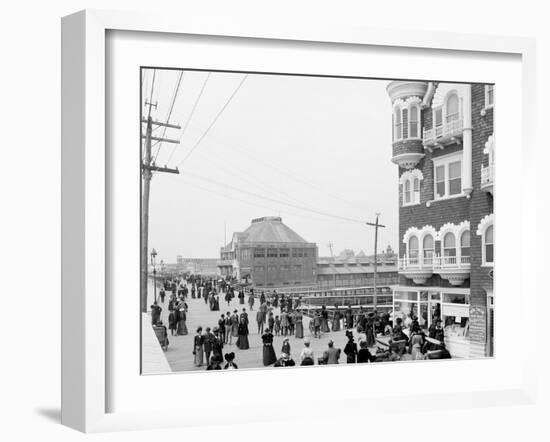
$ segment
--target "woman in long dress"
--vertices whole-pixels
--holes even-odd
[[[244,305],[245,302],[244,301],[245,296],[243,290],[242,292],[242,288],[239,292],[238,296],[239,300],[239,304]]]
[[[324,333],[330,332],[330,329],[328,323],[328,311],[326,310],[326,306],[322,305],[321,318],[321,332]]]
[[[232,337],[238,338],[239,317],[238,316],[237,311],[236,309],[231,317],[231,329],[229,341],[229,344],[232,344]]]
[[[254,303],[255,301],[253,292],[251,292],[249,296],[248,302],[250,310],[252,311],[253,309]]]
[[[332,322],[332,331],[335,332],[340,331],[340,327],[341,313],[338,307],[339,306],[335,306],[334,316]]]
[[[183,308],[179,311],[179,315],[177,325],[177,335],[186,335],[188,334],[188,330],[186,324],[186,314],[184,309]]]
[[[273,346],[273,334],[268,330],[262,335],[263,347],[263,365],[268,366],[276,362],[277,358]]]
[[[230,304],[232,297],[231,292],[228,288],[225,294],[225,300],[229,308]]]
[[[194,365],[198,367],[203,366],[203,346],[204,338],[202,334],[202,327],[198,327],[196,336],[194,338],[194,348],[193,352],[194,356]]]
[[[375,344],[374,323],[374,315],[373,313],[369,313],[368,318],[366,324],[366,337],[367,347],[373,347]]]
[[[240,321],[238,328],[238,332],[237,347],[242,350],[250,349],[248,337],[249,332],[248,330],[248,326],[244,318]]]
[[[304,337],[303,320],[303,316],[301,312],[296,311],[295,316],[295,337],[300,339]]]

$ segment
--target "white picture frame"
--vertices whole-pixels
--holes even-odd
[[[220,23],[197,17],[156,16],[152,14],[86,10],[63,18],[62,23],[62,362],[62,424],[86,432],[208,424],[199,420],[187,421],[176,413],[143,412],[109,412],[108,393],[112,386],[107,373],[111,354],[108,340],[109,312],[107,294],[109,256],[107,252],[108,236],[109,199],[107,183],[106,132],[106,33],[110,31],[217,36],[230,38],[270,39],[289,42],[334,43],[342,45],[364,45],[388,48],[418,49],[483,53],[511,54],[521,57],[522,88],[521,154],[526,174],[535,157],[534,103],[535,99],[535,47],[533,39],[408,31],[393,31],[310,23],[303,27],[282,23],[236,21]],[[535,358],[525,358],[520,386],[499,389],[468,391],[458,394],[425,395],[414,398],[418,411],[441,408],[533,403],[536,389]],[[536,278],[522,278],[518,308],[536,304]],[[535,219],[536,189],[521,189],[526,209],[521,219]],[[394,397],[399,393],[393,392],[386,397],[378,397],[376,406],[378,410],[395,409]],[[286,409],[278,416],[265,417],[260,409],[247,416],[249,420],[269,420],[295,416]],[[534,256],[534,244],[523,244],[520,261],[526,265],[528,256]],[[363,413],[374,410],[374,406],[367,405],[361,408]],[[526,328],[535,334],[536,324],[527,324]],[[528,226],[523,222],[520,235],[524,235]],[[534,348],[535,342],[526,342],[526,349]]]

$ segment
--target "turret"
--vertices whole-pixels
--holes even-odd
[[[421,109],[424,98],[429,86],[428,82],[408,81],[394,81],[387,85],[387,92],[391,100],[393,110],[392,147],[392,162],[406,169],[413,169],[424,156],[424,148],[422,138]]]

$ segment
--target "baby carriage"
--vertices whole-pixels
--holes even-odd
[[[155,331],[156,336],[163,351],[167,351],[168,346],[169,342],[166,327],[164,326],[153,326],[153,330]]]

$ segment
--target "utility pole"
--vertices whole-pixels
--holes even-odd
[[[145,141],[144,144],[145,154],[141,165],[143,182],[142,192],[142,198],[141,243],[141,285],[141,297],[140,301],[142,313],[147,311],[147,295],[148,273],[148,255],[149,211],[150,183],[153,171],[168,173],[179,174],[179,170],[166,167],[158,167],[152,161],[152,141],[164,142],[168,143],[179,144],[178,140],[156,137],[152,136],[153,126],[160,126],[177,129],[181,126],[152,120],[151,113],[151,108],[158,105],[147,100],[144,105],[149,106],[148,116],[147,119],[141,119],[142,123],[146,123],[146,130],[142,137]]]
[[[375,223],[366,222],[366,224],[370,226],[374,226],[375,228],[374,256],[374,263],[373,286],[373,309],[375,310],[377,306],[377,257],[378,235],[378,228],[385,228],[385,225],[379,224],[379,219],[380,213],[376,213],[376,219]]]
[[[331,255],[332,260],[334,261],[333,244],[331,241],[326,245],[329,247]],[[333,272],[333,287],[336,287],[336,272]]]

